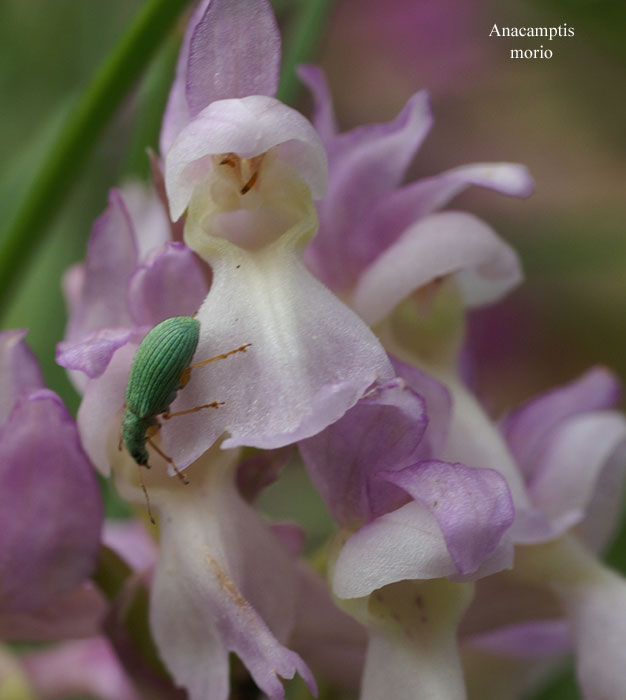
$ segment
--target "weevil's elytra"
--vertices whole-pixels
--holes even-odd
[[[137,418],[149,418],[164,412],[168,409],[180,388],[180,380],[184,371],[190,364],[198,344],[200,327],[199,321],[191,317],[175,317],[166,320],[159,324],[148,333],[140,345],[133,361],[126,393],[126,406]]]
[[[131,368],[125,396],[126,403],[122,421],[121,438],[128,451],[138,466],[149,467],[149,456],[146,446],[146,441],[172,466],[177,475],[184,483],[188,483],[174,463],[150,438],[162,427],[156,417],[161,414],[166,419],[195,412],[208,407],[218,408],[221,402],[216,401],[175,413],[169,413],[169,406],[189,380],[192,369],[246,350],[249,344],[192,365],[191,361],[198,345],[200,325],[196,318],[180,316],[167,319],[159,324],[148,333],[137,350]],[[140,483],[145,495],[151,520],[148,496],[140,474]]]

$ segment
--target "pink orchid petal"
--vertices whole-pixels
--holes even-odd
[[[211,0],[201,0],[194,9],[188,21],[177,62],[176,73],[169,95],[161,127],[159,146],[161,157],[166,154],[180,132],[190,121],[189,107],[186,93],[187,73],[191,40],[196,27],[205,14]]]
[[[353,307],[371,325],[379,322],[415,290],[439,277],[454,274],[458,286],[467,306],[475,306],[497,300],[520,282],[521,274],[517,256],[511,247],[499,238],[489,226],[472,215],[458,212],[445,212],[428,216],[408,228],[397,241],[384,252],[361,276],[354,292]]]
[[[172,219],[177,221],[186,208],[196,183],[205,177],[212,167],[209,156],[233,152],[244,158],[250,158],[266,152],[276,146],[278,158],[293,166],[300,176],[309,185],[314,199],[325,195],[327,178],[326,156],[318,136],[312,126],[302,115],[271,97],[255,95],[248,97],[213,102],[200,112],[180,133],[165,158],[166,185]]]
[[[403,380],[394,380],[369,392],[339,420],[317,435],[299,443],[299,448],[312,480],[333,516],[342,525],[362,524],[406,502],[406,495],[393,484],[380,482],[375,475],[384,470],[401,469],[415,461],[427,423],[423,400],[405,386]]]
[[[208,291],[206,279],[199,260],[191,250],[181,243],[170,242],[149,256],[145,263],[137,268],[130,280],[128,293],[130,310],[134,323],[139,326],[153,327],[165,319],[181,315],[192,315],[198,310]]]
[[[274,95],[277,89],[280,64],[280,35],[270,3],[265,0],[212,0],[193,30],[189,46],[186,80],[186,94],[190,117],[194,117],[212,102],[223,99],[245,97],[251,95]]]
[[[81,371],[91,379],[101,376],[109,364],[115,352],[122,347],[134,336],[135,332],[132,328],[125,327],[103,328],[88,334],[76,341],[62,341],[58,343],[55,358],[57,363],[66,369]]]
[[[144,571],[153,567],[157,560],[158,552],[157,544],[153,536],[147,532],[146,527],[137,520],[128,520],[118,521],[106,520],[104,527],[102,539],[103,544],[114,550],[135,571]]]
[[[337,134],[337,126],[330,91],[324,73],[319,67],[312,65],[300,65],[297,70],[297,74],[311,92],[314,100],[314,111],[312,121],[316,129],[325,145],[329,146],[332,140]]]
[[[536,470],[529,484],[529,492],[535,506],[542,509],[551,520],[555,529],[554,534],[561,534],[584,518],[587,505],[592,499],[595,485],[601,473],[615,452],[626,444],[626,421],[620,413],[608,411],[594,411],[568,419],[555,429],[542,454],[538,455]]]
[[[607,700],[621,697],[624,687],[623,680],[626,664],[626,581],[618,574],[605,569],[602,582],[596,581],[560,589],[560,598],[565,607],[573,639],[576,656],[576,669],[579,683],[585,698],[589,700]]]
[[[282,646],[293,625],[296,599],[295,571],[288,555],[256,513],[238,494],[234,486],[234,470],[227,464],[233,461],[230,454],[217,451],[217,457],[209,455],[188,472],[192,485],[151,491],[161,526],[160,553],[152,583],[150,615],[152,630],[161,655],[176,683],[188,689],[190,700],[227,700],[229,689],[228,652],[236,652],[250,672],[255,682],[271,700],[284,700],[284,688],[278,677],[290,678],[299,673],[315,693],[315,682],[307,667],[297,654]]]
[[[118,432],[125,400],[125,393],[131,364],[138,345],[137,341],[128,343],[118,350],[102,375],[88,382],[78,411],[77,422],[84,448],[90,459],[103,476],[108,476],[110,472],[109,450],[112,437],[111,432],[114,426],[118,426]]]
[[[217,401],[224,402],[216,409],[209,409],[168,421],[163,430],[165,449],[181,468],[189,464],[210,447],[225,430],[231,435],[224,443],[225,448],[244,445],[268,449],[280,447],[316,434],[342,416],[361,396],[374,381],[393,376],[387,357],[376,338],[363,322],[308,272],[292,250],[278,248],[270,255],[252,256],[244,251],[218,257],[213,264],[214,277],[211,290],[197,317],[202,327],[194,363],[251,343],[245,351],[193,371],[189,382],[172,406],[174,412]]]
[[[356,598],[365,596],[385,585],[406,579],[427,579],[445,577],[458,572],[451,558],[442,532],[434,516],[419,503],[413,501],[398,509],[382,516],[362,527],[345,542],[336,561],[332,577],[333,593],[340,598]]]
[[[591,498],[586,504],[585,517],[575,528],[575,533],[588,547],[597,552],[602,551],[610,540],[620,522],[623,505],[624,488],[626,481],[626,446],[622,442],[605,463],[603,468],[600,472],[594,486]]]
[[[121,192],[114,189],[109,192],[108,207],[94,224],[88,246],[87,257],[81,299],[69,321],[65,336],[65,341],[74,342],[93,332],[104,328],[128,325],[130,321],[127,307],[126,294],[127,283],[137,263],[137,249],[135,239],[135,229],[131,220]]]
[[[0,428],[8,418],[18,397],[27,395],[44,387],[43,379],[36,358],[24,339],[27,334],[27,330],[9,330],[0,332]]]
[[[329,145],[329,193],[320,204],[320,231],[307,250],[307,260],[320,278],[333,289],[342,289],[351,285],[354,272],[352,262],[353,252],[363,245],[360,222],[367,214],[373,201],[398,186],[407,168],[431,127],[432,121],[427,93],[421,92],[411,97],[398,117],[390,123],[367,125],[339,135]]]
[[[85,263],[81,262],[70,266],[64,273],[62,277],[62,291],[68,312],[68,316],[78,313],[85,286],[85,281],[86,267]]]
[[[21,661],[36,692],[38,698],[45,700],[78,695],[87,695],[96,697],[102,700],[140,700],[133,688],[108,641],[102,637],[95,637],[91,639],[64,643],[44,650],[28,652],[21,657]]]
[[[138,260],[143,261],[152,252],[159,249],[171,239],[171,225],[166,206],[157,193],[156,186],[148,185],[141,182],[129,182],[124,185],[121,191],[128,214],[133,223],[136,234],[135,238]],[[157,162],[153,167],[159,167]]]
[[[511,196],[524,197],[531,195],[533,187],[533,180],[524,166],[512,163],[482,163],[457,167],[436,176],[420,179],[393,191],[374,203],[368,216],[364,221],[360,235],[362,243],[360,247],[354,251],[354,264],[360,273],[370,264],[410,226],[422,218],[447,205],[451,200],[470,186],[478,186]]]
[[[459,463],[453,464],[437,461],[420,462],[399,471],[387,472],[381,477],[405,490],[412,498],[426,508],[436,518],[445,539],[447,548],[460,574],[470,574],[476,572],[482,562],[495,552],[505,532],[513,522],[515,515],[512,499],[506,481],[496,470],[471,468]]]
[[[470,467],[487,468],[497,470],[505,478],[511,493],[517,513],[513,527],[518,535],[524,535],[527,528],[534,532],[539,526],[535,513],[531,513],[532,507],[520,472],[502,436],[475,397],[461,382],[451,378],[447,383],[452,399],[452,415],[447,443],[440,456],[448,462],[461,462]]]
[[[424,458],[441,454],[448,437],[452,407],[452,401],[450,393],[444,384],[420,369],[402,362],[394,357],[390,357],[394,369],[397,375],[406,381],[407,385],[425,401],[428,419],[428,423],[422,440],[426,449],[420,457]]]
[[[108,602],[94,585],[87,582],[75,590],[55,598],[45,606],[29,612],[3,612],[0,616],[0,635],[2,639],[14,642],[33,642],[54,641],[89,637],[99,634],[102,623],[108,610]]]
[[[571,642],[567,623],[563,620],[535,620],[498,628],[472,636],[464,642],[474,649],[500,656],[536,659],[540,660],[546,657],[563,655],[571,651]]]
[[[54,599],[75,589],[93,570],[98,552],[102,515],[102,507],[99,490],[92,467],[80,443],[75,423],[57,395],[50,391],[43,389],[17,400],[9,417],[0,430],[0,450],[2,457],[0,472],[0,515],[0,610],[28,612],[43,607]]]
[[[331,579],[333,593],[340,598],[358,598],[369,595],[378,588],[405,580],[421,580],[451,577],[459,581],[484,577],[512,566],[512,547],[505,534],[501,544],[491,555],[486,557],[471,577],[459,577],[441,529],[432,513],[415,500],[405,505],[372,521],[347,538],[337,557]]]
[[[558,388],[540,395],[509,414],[501,423],[501,430],[520,468],[527,478],[531,477],[535,470],[537,457],[554,429],[562,422],[580,413],[604,409],[613,407],[619,398],[620,388],[618,380],[612,372],[602,366],[588,371],[578,379]]]
[[[515,625],[523,625],[530,622],[562,619],[562,609],[553,593],[547,588],[523,582],[515,578],[515,567],[512,572],[503,572],[497,575],[482,578],[476,581],[474,599],[462,622],[460,633],[461,639],[471,639],[498,629],[502,629]],[[519,558],[519,551],[532,551],[531,547],[518,548],[516,553]]]
[[[239,491],[248,502],[253,502],[264,489],[276,481],[280,472],[289,459],[292,453],[292,447],[285,447],[274,450],[266,450],[256,453],[241,461],[237,473],[237,486]]]

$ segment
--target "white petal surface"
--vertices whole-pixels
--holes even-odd
[[[549,444],[539,459],[539,463],[528,489],[534,504],[543,510],[553,523],[556,533],[561,534],[584,517],[587,505],[592,499],[595,485],[602,470],[609,461],[612,455],[626,440],[626,421],[620,413],[608,411],[597,411],[572,418],[555,431]]]
[[[472,587],[440,580],[424,583],[410,581],[394,584],[377,591],[366,601],[359,601],[357,618],[368,627],[370,636],[361,688],[360,700],[380,700],[384,698],[399,700],[464,700],[466,696],[456,637],[458,622],[472,599]]]
[[[103,374],[99,377],[88,382],[77,415],[77,422],[83,445],[91,461],[104,477],[110,474],[109,443],[112,439],[111,430],[116,418],[119,423],[124,405],[124,397],[131,363],[137,348],[138,343],[129,343],[116,352]]]
[[[333,592],[340,598],[353,598],[362,597],[385,585],[406,579],[425,579],[445,577],[458,572],[450,556],[443,535],[435,518],[427,509],[415,502],[411,502],[398,509],[379,518],[364,526],[346,540],[335,563],[332,581]]]
[[[521,274],[517,256],[511,247],[498,237],[489,226],[472,215],[458,212],[445,212],[428,216],[408,228],[361,276],[354,292],[353,305],[356,311],[371,325],[379,322],[415,290],[439,277],[454,274],[466,304],[471,307],[495,301],[505,294],[521,280]]]
[[[230,253],[222,255],[213,262],[214,278],[210,293],[197,315],[201,325],[201,334],[194,363],[249,343],[247,351],[193,371],[190,380],[171,410],[182,410],[217,400],[224,403],[217,409],[174,418],[164,427],[165,446],[180,468],[189,465],[226,430],[230,435],[223,447],[246,445],[264,448],[279,447],[313,435],[342,416],[360,397],[373,381],[394,376],[387,357],[376,338],[363,322],[308,272],[295,252],[288,247],[273,247],[252,254],[233,247]]]
[[[241,499],[234,485],[233,453],[213,450],[189,471],[190,486],[184,486],[174,480],[161,490],[148,484],[161,527],[160,555],[156,566],[151,592],[150,618],[154,637],[164,661],[177,683],[189,691],[190,700],[226,700],[229,692],[228,652],[232,651],[240,657],[257,684],[271,700],[283,700],[284,689],[279,677],[290,678],[299,672],[315,693],[315,684],[307,667],[297,654],[282,646],[294,623],[296,584],[295,569],[287,553],[252,508]]]

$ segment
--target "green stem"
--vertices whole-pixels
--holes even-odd
[[[288,104],[294,104],[300,88],[300,83],[296,73],[296,67],[300,64],[311,60],[315,54],[324,25],[333,0],[300,0],[300,7],[292,26],[288,34],[281,73],[281,78],[277,94],[278,99]]]
[[[0,308],[6,309],[6,299],[12,284],[23,270],[32,254],[50,228],[50,223],[79,174],[81,168],[103,129],[126,94],[138,78],[184,8],[191,0],[149,0],[142,8],[92,81],[17,209],[16,214],[0,238]]]

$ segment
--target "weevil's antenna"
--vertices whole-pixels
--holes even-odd
[[[153,442],[151,438],[147,438],[147,440],[150,444],[160,456],[170,464],[171,464],[177,476],[182,483],[189,486],[189,481],[180,471],[177,467],[172,458],[167,455]]]
[[[138,468],[139,482],[145,496],[146,506],[150,521],[154,525],[156,525],[156,522],[152,514],[149,496],[145,483],[144,483],[140,464],[136,463]]]
[[[218,408],[224,404],[224,402],[216,401],[210,403],[201,405],[188,409],[175,412],[172,413],[168,411],[161,414],[164,420],[168,420],[174,417],[185,415],[197,412],[206,408]]]
[[[232,355],[239,353],[245,353],[247,349],[252,346],[252,343],[247,343],[228,352],[223,353],[202,361],[193,364],[188,367],[185,371],[193,369],[213,362],[219,360],[224,359]]]

